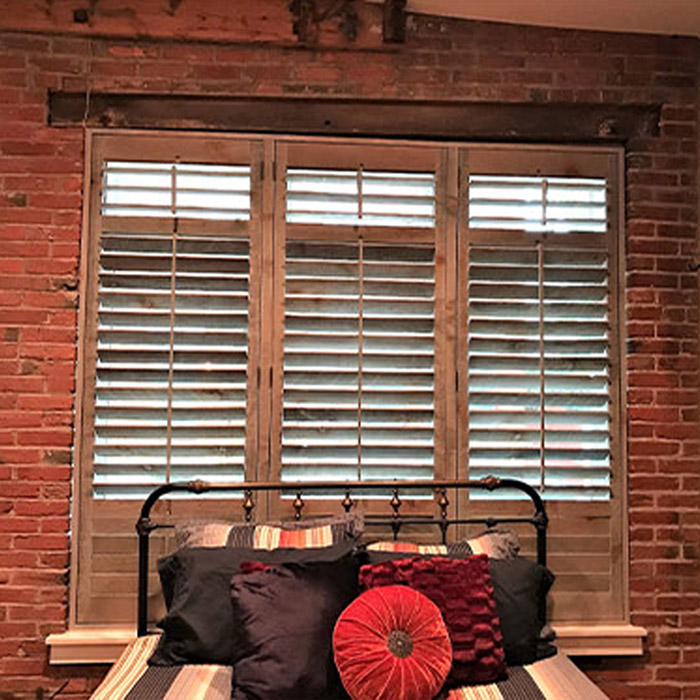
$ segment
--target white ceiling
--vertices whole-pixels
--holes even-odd
[[[609,31],[689,35],[700,36],[700,0],[487,0],[408,0],[407,9],[412,12],[480,20]],[[377,3],[383,0],[370,0]]]

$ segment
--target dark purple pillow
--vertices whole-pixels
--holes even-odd
[[[477,555],[462,559],[451,559],[443,557],[401,559],[362,567],[360,573],[361,588],[398,584],[405,584],[424,594],[439,608],[448,630],[453,649],[453,664],[450,683],[459,684],[492,682],[502,677],[506,670],[503,643],[490,575],[488,556]]]
[[[240,632],[240,648],[234,659],[234,685],[231,700],[328,700],[344,696],[333,658],[332,637],[333,629],[340,614],[359,593],[358,582],[359,565],[355,556],[349,555],[335,561],[303,564],[268,565],[257,571],[255,566],[245,568],[252,573],[240,573],[233,576],[231,582],[231,595],[235,626]]]

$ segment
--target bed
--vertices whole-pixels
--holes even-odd
[[[319,482],[216,484],[197,481],[164,485],[148,495],[136,526],[139,540],[138,635],[112,667],[91,700],[281,700],[346,697],[343,685],[353,699],[412,698],[413,700],[599,700],[607,697],[563,654],[546,641],[547,516],[542,500],[534,489],[516,480],[372,482],[342,484],[339,519],[304,520],[305,497],[328,493],[339,485]],[[176,537],[180,549],[158,564],[168,611],[156,630],[148,627],[149,536],[156,529],[173,526],[152,521],[151,510],[158,500],[174,491],[194,494],[236,490],[243,512],[238,522],[190,523]],[[359,610],[367,611],[371,596],[381,598],[381,606],[372,603],[370,618],[360,620],[362,626],[379,629],[390,614],[390,627],[401,627],[396,608],[385,609],[392,590],[404,597],[407,587],[425,607],[425,619],[434,623],[426,643],[426,623],[414,621],[422,633],[407,638],[410,649],[397,652],[395,636],[368,641],[357,636]],[[521,517],[453,518],[449,499],[460,489],[519,491],[532,501],[533,514]],[[311,656],[307,676],[321,673],[324,647],[311,646],[304,652],[309,634],[289,637],[289,629],[303,628],[307,616],[325,615],[324,625],[332,608],[333,649],[330,648],[334,692],[327,696],[318,690],[315,677],[286,685],[288,677]],[[303,606],[311,570],[315,587],[330,571],[334,587],[343,577],[359,579],[362,593],[344,591],[342,605],[335,590],[330,599],[337,606],[320,612],[326,602],[325,589],[313,588],[313,601],[319,600],[319,589],[323,605]],[[256,500],[267,492],[283,493],[292,505],[293,519],[286,523],[255,523]],[[503,527],[517,522],[532,526],[536,533],[536,563],[520,557]],[[433,492],[435,513],[428,517],[405,516],[402,507],[406,496]],[[387,516],[356,517],[357,500],[371,492],[388,498]],[[422,545],[404,542],[400,536],[406,526],[437,527],[437,544]],[[454,542],[448,535],[453,525],[483,525],[486,529],[480,537]],[[209,632],[222,621],[233,595],[234,629],[245,628],[244,636],[225,628],[219,638]],[[390,536],[367,545],[357,545],[361,531],[385,527]],[[454,655],[446,666],[438,646],[446,638]],[[295,688],[294,691],[269,691],[278,671],[286,680],[278,687]],[[191,634],[193,627],[202,627],[184,646],[177,636]],[[287,630],[283,640],[271,638],[270,628]],[[529,589],[520,578],[510,588],[513,575],[535,581]],[[469,615],[468,633],[458,624]],[[342,638],[343,623],[355,630]],[[462,607],[462,600],[470,599],[470,607]]]

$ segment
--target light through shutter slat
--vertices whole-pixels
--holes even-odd
[[[290,223],[353,226],[378,226],[430,228],[435,227],[435,175],[431,173],[415,173],[319,169],[295,168],[287,168],[286,183],[287,192],[286,205],[286,221]]]
[[[544,496],[551,499],[602,500],[609,498],[611,473],[610,442],[609,438],[611,405],[609,369],[608,254],[602,250],[527,248],[474,245],[470,246],[469,275],[468,381],[469,385],[469,453],[470,473],[475,479],[491,475],[523,479],[542,490]]]
[[[553,177],[473,174],[469,179],[469,226],[473,229],[494,229],[535,232],[572,233],[605,233],[607,229],[607,187],[605,178]]]
[[[248,326],[249,245],[246,239],[220,235],[184,236],[106,232],[101,237],[94,424],[93,485],[95,498],[142,498],[157,484],[197,477],[241,481],[244,475]]]
[[[287,243],[286,262],[282,460],[283,480],[328,479],[336,481],[405,478],[432,478],[434,465],[434,250],[432,246],[400,246],[358,243],[336,244],[312,241]]]
[[[208,219],[217,220],[250,220],[251,186],[250,165],[214,165],[182,163],[107,161],[103,169],[102,196],[102,215],[117,217],[146,217]]]

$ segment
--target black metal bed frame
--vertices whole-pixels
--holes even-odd
[[[391,511],[388,517],[367,516],[366,524],[390,526],[395,540],[404,525],[434,525],[440,528],[444,544],[449,526],[463,524],[482,524],[490,527],[504,523],[525,523],[535,526],[537,538],[537,562],[546,566],[547,554],[546,535],[548,520],[542,498],[534,488],[521,481],[490,477],[481,480],[385,481],[359,482],[267,482],[213,483],[196,480],[191,482],[166,484],[155,489],[144,501],[136,527],[138,535],[138,591],[137,634],[142,636],[148,633],[148,569],[150,533],[157,529],[174,527],[173,525],[156,523],[151,520],[151,510],[160,498],[173,492],[187,492],[197,495],[209,492],[234,491],[243,493],[242,506],[245,522],[251,522],[255,504],[254,493],[276,491],[296,494],[292,505],[296,519],[301,520],[304,507],[303,495],[333,490],[345,492],[340,504],[348,514],[355,504],[353,495],[384,491],[392,493],[389,503]],[[534,504],[533,516],[521,516],[450,518],[448,514],[449,505],[448,490],[477,489],[492,491],[499,489],[516,489],[527,495]],[[431,490],[437,498],[436,504],[439,512],[433,517],[404,517],[401,513],[401,493]]]

